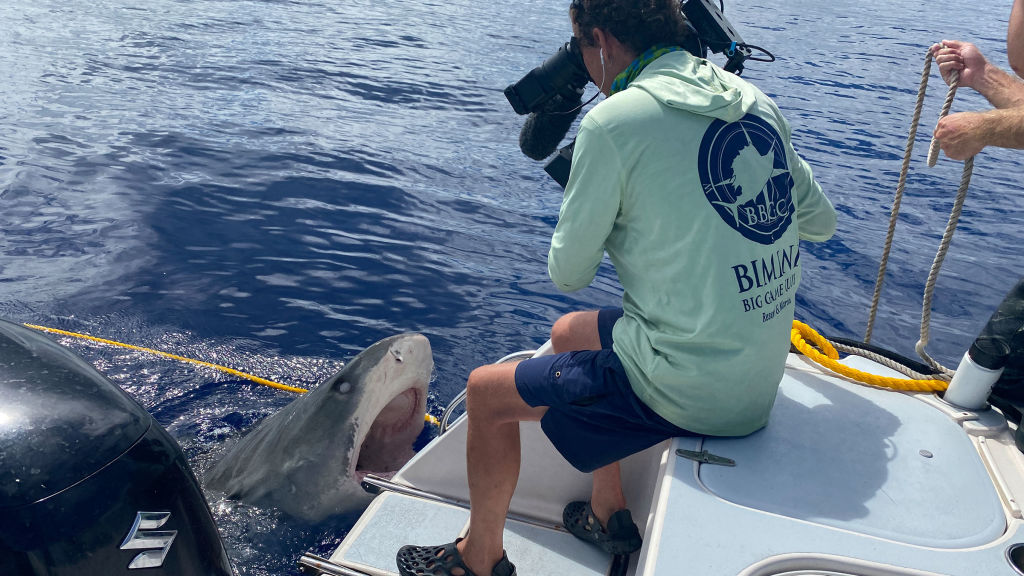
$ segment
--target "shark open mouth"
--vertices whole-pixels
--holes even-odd
[[[413,444],[424,427],[425,401],[424,392],[416,388],[410,388],[396,396],[383,408],[374,420],[364,438],[359,450],[355,470],[356,479],[360,481],[368,474],[391,478],[414,455]]]

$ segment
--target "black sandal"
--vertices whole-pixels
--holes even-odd
[[[567,505],[563,512],[563,524],[568,531],[581,540],[594,544],[609,554],[629,554],[638,550],[642,547],[642,540],[637,526],[632,520],[629,510],[620,510],[614,513],[609,519],[607,529],[602,526],[593,511],[589,502],[577,501]]]
[[[467,566],[456,546],[463,538],[459,538],[455,542],[438,546],[404,546],[398,551],[396,559],[400,576],[477,576]],[[492,569],[491,576],[516,576],[516,568],[508,559],[504,553],[502,558]]]

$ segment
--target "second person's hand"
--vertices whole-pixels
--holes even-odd
[[[973,43],[950,40],[943,40],[941,44],[936,44],[932,46],[931,50],[943,79],[948,85],[951,81],[951,74],[955,71],[960,72],[959,86],[972,88],[983,92],[981,85],[984,80],[985,69],[988,65],[988,61],[978,48]]]
[[[946,116],[939,121],[933,135],[939,142],[941,148],[949,158],[959,161],[964,161],[980,152],[985,146],[986,114],[977,112],[963,112]]]

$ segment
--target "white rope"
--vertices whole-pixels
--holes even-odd
[[[972,175],[974,158],[972,157],[965,161],[960,187],[939,248],[932,265],[926,284],[922,307],[922,318],[920,338],[915,347],[917,352],[929,365],[945,374],[952,376],[955,371],[943,366],[927,354],[924,347],[928,344],[932,297],[940,269],[957,226]]]
[[[899,362],[871,351],[855,346],[831,342],[836,350],[844,354],[860,356],[897,371],[912,379],[921,380],[938,380],[949,381],[951,377],[944,374],[925,374],[918,372]]]
[[[959,220],[973,170],[974,160],[972,156],[965,162],[959,190],[944,234],[927,279],[922,304],[922,316],[920,338],[915,347],[918,354],[933,368],[949,377],[955,372],[943,366],[928,355],[925,349],[929,339],[932,297],[937,278]],[[928,81],[933,54],[930,48],[925,59],[924,69],[903,163],[891,214],[888,233],[877,279],[864,342],[870,342],[888,258],[892,243],[895,227],[909,169],[909,161],[920,120],[920,116]],[[939,118],[940,122],[949,112],[959,83],[959,73],[954,71],[950,78],[950,86]],[[939,141],[933,137],[929,150],[928,167],[935,166],[939,152]]]
[[[896,224],[906,183],[913,150],[925,98],[932,60],[932,55],[930,50],[925,61],[918,93],[917,100],[906,145],[905,152],[891,212],[887,235],[877,278],[864,341],[870,343],[875,319],[878,307],[889,255],[893,241]]]

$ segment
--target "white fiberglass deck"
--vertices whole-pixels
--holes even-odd
[[[788,575],[925,576],[1012,576],[1019,574],[1005,558],[1008,547],[1024,540],[1024,524],[1013,494],[1024,494],[1024,459],[1014,446],[1005,421],[996,413],[963,413],[927,395],[909,395],[869,388],[826,375],[792,354],[770,423],[764,430],[744,438],[678,438],[631,457],[622,464],[627,498],[646,541],[634,559],[629,573],[650,576]],[[511,511],[552,524],[548,529],[510,521],[506,533],[508,554],[523,576],[546,574],[588,575],[605,573],[610,559],[554,527],[566,502],[588,497],[589,477],[575,471],[558,456],[535,424],[523,424],[523,468]],[[388,493],[377,499],[331,560],[375,575],[394,571],[394,553],[402,543],[442,544],[463,533],[469,516],[465,509]],[[466,500],[464,419],[426,448],[396,476],[396,481],[456,500]],[[734,468],[697,463],[675,456],[675,449],[704,450],[737,461]],[[858,359],[859,368],[882,374],[888,369]]]
[[[774,406],[769,426],[743,439],[705,438],[702,448],[736,460],[737,467],[701,466],[698,478],[706,489],[719,498],[741,506],[884,539],[934,548],[965,548],[983,545],[996,539],[1007,528],[1003,508],[978,453],[962,428],[935,408],[911,396],[873,388],[823,381],[812,373],[789,372]]]
[[[399,548],[405,544],[438,545],[447,543],[464,534],[468,527],[469,514],[467,509],[394,493],[386,493],[374,500],[364,520],[372,517],[372,521],[358,523],[331,560],[374,576],[388,576],[396,571],[395,557]],[[510,558],[514,558],[518,574],[570,574],[582,576],[602,576],[607,570],[609,559],[602,553],[565,532],[512,520],[508,520],[504,536],[506,550]]]
[[[640,569],[650,575],[704,574],[804,574],[909,575],[942,574],[969,576],[1017,574],[1003,556],[1010,543],[1024,541],[1019,522],[1010,519],[976,448],[963,429],[941,410],[917,398],[820,377],[815,369],[801,369],[801,359],[790,362],[769,427],[744,439],[675,439],[673,448],[702,449],[736,460],[736,468],[705,465],[674,459],[660,488],[658,509],[646,537],[660,546],[647,550]]]

